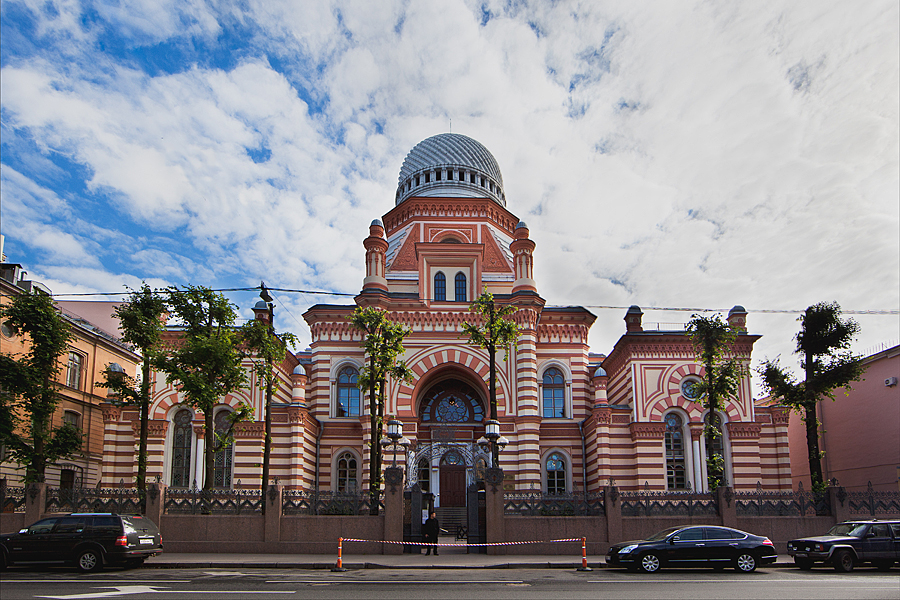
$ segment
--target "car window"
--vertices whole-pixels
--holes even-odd
[[[865,530],[867,526],[865,523],[842,523],[836,525],[829,530],[829,535],[840,536],[860,536]]]
[[[891,537],[890,530],[887,524],[874,524],[870,530],[869,535],[875,537]]]
[[[62,534],[69,533],[79,533],[83,531],[85,526],[85,517],[64,517],[59,519],[53,532]]]
[[[153,521],[144,517],[138,516],[123,516],[122,521],[126,528],[126,533],[130,533],[136,531],[148,534],[154,534],[158,533],[157,527]]]
[[[49,518],[37,522],[30,526],[28,529],[29,534],[40,534],[49,533],[52,529],[58,520],[58,518]]]
[[[680,529],[676,527],[674,528],[670,528],[662,530],[651,536],[645,539],[647,541],[659,541],[664,539],[674,532]]]
[[[118,517],[112,516],[93,516],[93,529],[95,533],[102,534],[108,534],[119,535],[121,531],[120,521]]]
[[[891,524],[891,527],[893,531],[893,536],[898,539],[900,539],[900,523],[896,524]]]
[[[704,539],[703,534],[703,528],[696,527],[694,528],[689,528],[681,531],[675,536],[676,540],[681,541],[693,541],[700,540]]]
[[[742,538],[743,534],[730,529],[718,527],[706,527],[706,539],[711,540],[725,540]]]

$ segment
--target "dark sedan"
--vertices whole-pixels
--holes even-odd
[[[713,526],[683,526],[666,529],[644,540],[624,542],[611,546],[606,557],[606,564],[613,567],[625,567],[631,570],[641,570],[648,573],[656,571],[663,567],[710,567],[721,570],[730,565],[740,572],[751,573],[759,566],[775,562],[777,555],[773,543],[768,538],[729,528]]]

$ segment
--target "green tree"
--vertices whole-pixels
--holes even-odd
[[[397,360],[404,353],[403,340],[411,332],[406,326],[390,321],[386,312],[372,307],[357,307],[350,318],[352,326],[365,334],[362,345],[366,350],[367,363],[358,380],[358,385],[362,391],[368,391],[371,435],[370,444],[370,514],[378,515],[378,499],[380,494],[382,463],[382,449],[380,444],[383,432],[386,383],[388,377],[411,382],[413,374],[403,361]]]
[[[31,345],[23,355],[0,354],[0,440],[7,448],[13,460],[25,468],[25,483],[44,482],[46,466],[81,449],[81,432],[76,428],[68,424],[52,428],[52,417],[60,401],[56,380],[60,371],[60,357],[67,351],[69,343],[73,338],[69,324],[58,311],[49,295],[36,291],[15,296],[9,304],[0,307],[0,318],[17,335],[28,335]]]
[[[174,340],[163,343],[163,351],[156,353],[153,362],[156,368],[167,375],[169,380],[177,383],[186,403],[204,414],[205,444],[205,474],[203,490],[211,490],[213,482],[215,453],[225,449],[233,442],[233,428],[237,423],[252,418],[253,409],[244,403],[228,414],[229,428],[223,433],[215,432],[213,412],[219,400],[228,394],[246,385],[246,374],[241,364],[242,360],[239,332],[234,326],[237,314],[234,306],[221,294],[204,287],[186,286],[183,290],[174,286],[166,289],[168,309],[181,328],[181,336]]]
[[[288,332],[276,334],[272,323],[268,323],[258,319],[254,319],[245,324],[241,329],[241,338],[245,352],[250,359],[259,384],[265,393],[265,409],[264,413],[265,427],[264,449],[262,469],[262,491],[265,496],[268,487],[271,451],[271,408],[273,395],[277,390],[279,380],[275,365],[284,361],[287,351],[287,344],[296,344],[296,336]],[[268,314],[271,320],[271,309]]]
[[[143,283],[139,291],[132,290],[126,302],[115,308],[114,315],[119,319],[123,341],[135,347],[142,355],[141,372],[141,379],[139,383],[123,371],[107,368],[104,372],[104,381],[97,385],[110,389],[115,394],[110,398],[115,404],[139,407],[140,423],[137,470],[135,481],[141,503],[142,512],[146,511],[146,484],[148,427],[150,404],[151,369],[154,356],[159,347],[162,333],[165,329],[164,318],[167,311],[165,299],[155,290]]]
[[[816,408],[819,401],[826,397],[834,399],[834,389],[842,387],[849,391],[851,382],[860,380],[865,370],[859,357],[850,352],[850,346],[859,330],[859,325],[852,319],[842,319],[840,304],[823,302],[809,306],[798,320],[802,325],[795,339],[797,343],[795,353],[800,355],[805,381],[797,381],[789,371],[779,366],[778,359],[771,361],[767,360],[759,369],[764,383],[770,394],[784,405],[802,414],[806,430],[811,483],[814,491],[822,493],[826,485],[823,480]]]
[[[700,383],[696,384],[694,389],[696,396],[703,404],[707,411],[707,417],[704,430],[710,450],[715,446],[711,441],[722,439],[721,421],[718,417],[725,401],[737,396],[741,380],[745,375],[745,370],[742,364],[734,355],[734,345],[737,339],[737,330],[718,314],[711,317],[693,315],[686,328],[704,371]],[[725,467],[724,457],[720,452],[711,451],[707,457],[707,476],[709,488],[714,490],[724,483]]]
[[[485,290],[480,296],[471,303],[470,309],[478,318],[476,323],[462,322],[463,333],[467,335],[469,344],[478,346],[487,350],[489,358],[489,393],[490,415],[491,420],[497,420],[496,375],[496,350],[506,350],[506,355],[504,359],[508,358],[510,346],[516,342],[519,332],[518,327],[512,317],[516,310],[512,305],[496,306],[493,295]],[[499,466],[499,450],[494,444],[492,461],[495,467]]]

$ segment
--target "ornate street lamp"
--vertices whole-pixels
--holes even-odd
[[[392,467],[396,469],[396,450],[398,445],[402,446],[405,452],[411,444],[411,441],[403,435],[403,426],[402,422],[396,419],[390,419],[387,424],[386,438],[383,438],[380,443],[385,450],[389,446],[393,446],[393,458]]]
[[[477,443],[480,449],[486,453],[490,452],[492,457],[494,457],[493,448],[496,447],[498,453],[504,449],[508,444],[509,440],[500,434],[500,425],[499,421],[493,419],[485,420],[485,432],[483,436],[478,439]],[[500,465],[493,465],[496,467]]]

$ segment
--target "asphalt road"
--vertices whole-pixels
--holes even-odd
[[[0,596],[5,600],[43,598],[68,599],[126,597],[170,600],[176,598],[227,600],[274,598],[295,599],[367,599],[480,598],[524,600],[534,598],[590,598],[691,600],[744,598],[787,599],[900,599],[900,568],[887,572],[859,568],[850,574],[838,574],[830,569],[818,569],[808,572],[791,569],[762,569],[752,574],[698,570],[670,570],[651,575],[605,569],[586,572],[564,569],[494,569],[412,570],[368,569],[341,573],[292,569],[162,569],[110,570],[84,576],[69,568],[12,568],[0,575]]]

